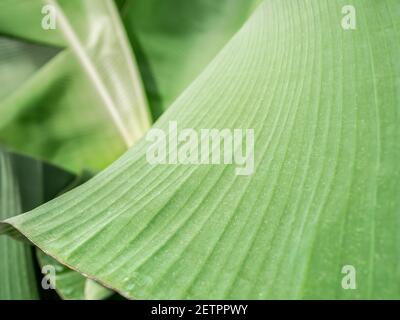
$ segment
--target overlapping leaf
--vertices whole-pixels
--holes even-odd
[[[83,168],[99,170],[114,160],[139,138],[148,129],[150,121],[140,78],[127,40],[116,9],[112,1],[104,0],[42,1],[38,0],[26,1],[12,1],[4,0],[0,5],[0,66],[8,72],[2,75],[6,84],[0,94],[0,141],[14,149],[49,160],[54,163],[77,172]],[[57,10],[56,29],[46,30],[42,28],[43,7],[50,4]],[[40,54],[41,58],[40,65],[34,61]],[[11,55],[19,58],[10,59]]]
[[[349,4],[341,0],[265,0],[248,22],[161,118],[156,127],[168,131],[169,120],[177,121],[180,128],[254,128],[256,137],[255,152],[255,173],[249,177],[235,176],[235,166],[151,165],[146,161],[147,141],[143,140],[107,169],[84,185],[33,211],[9,220],[1,226],[2,232],[16,229],[42,249],[64,263],[134,298],[399,298],[399,261],[400,150],[398,144],[400,133],[399,105],[400,61],[399,31],[400,3],[396,0],[352,0],[357,13],[357,30],[349,31],[342,28],[342,7]],[[341,285],[344,265],[352,265],[357,273],[357,290],[344,290]]]
[[[38,299],[38,292],[36,287],[31,248],[28,244],[18,243],[11,239],[2,237],[0,241],[0,299]],[[0,191],[0,213],[1,219],[3,219],[22,213],[20,194],[18,184],[15,178],[8,154],[0,150],[0,180],[1,184]]]
[[[76,178],[73,174],[34,159],[6,151],[1,147],[0,152],[1,162],[0,171],[1,191],[0,189],[1,219],[5,219],[36,207],[43,203],[52,199],[65,190],[80,184],[87,179],[86,175]],[[38,299],[38,288],[41,280],[35,278],[35,270],[31,246],[3,237],[0,241],[1,268],[0,287],[0,299]],[[52,265],[56,270],[56,290],[63,299],[101,299],[112,295],[111,291],[97,284],[78,273],[61,265],[56,261],[37,250],[40,264],[40,268],[46,265]]]
[[[44,202],[53,198],[64,188],[73,181],[74,175],[30,158],[11,153],[0,147],[0,212],[1,220],[19,214],[24,211],[33,209]],[[5,238],[0,238],[0,299],[38,299],[38,284],[35,278],[35,271],[31,246],[23,243],[19,243],[14,240]]]

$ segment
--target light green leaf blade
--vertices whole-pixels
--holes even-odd
[[[28,244],[20,243],[10,238],[0,237],[0,300],[30,299],[38,299],[38,294],[35,279],[31,247]],[[19,186],[14,174],[9,154],[0,149],[0,217],[3,219],[22,213]]]
[[[36,248],[36,256],[41,269],[46,266],[50,266],[54,268],[55,272],[55,289],[60,297],[65,300],[99,300],[107,298],[113,294],[114,292],[104,287],[92,280],[87,278],[79,273],[61,264],[56,260],[45,254],[40,250]],[[62,193],[66,192],[80,185],[89,180],[93,176],[87,172],[83,172],[80,176],[76,177],[72,183],[62,190]],[[50,181],[47,181],[46,184],[49,185]]]
[[[188,0],[128,0],[120,3],[120,11],[130,40],[136,53],[154,118],[158,118],[177,97],[200,73],[244,23],[257,5],[262,0]]]
[[[1,161],[1,173],[0,177],[1,183],[1,220],[34,208],[47,201],[54,198],[64,190],[80,184],[88,179],[87,175],[77,178],[72,174],[31,158],[16,154],[0,149]],[[0,287],[0,299],[34,299],[38,297],[37,288],[39,284],[35,278],[31,247],[13,240],[2,237],[0,241],[1,268]],[[111,295],[111,291],[88,279],[76,272],[60,264],[55,260],[41,253],[37,254],[41,267],[48,265],[54,266],[56,271],[56,289],[60,296],[66,299],[103,299]]]
[[[235,299],[298,298],[338,299],[400,298],[399,258],[400,152],[399,148],[400,60],[399,31],[400,1],[353,0],[357,15],[357,31],[345,31],[342,27],[342,8],[348,2],[340,0],[291,1],[266,0],[239,32],[161,118],[156,127],[168,131],[169,121],[177,121],[179,128],[253,128],[255,132],[255,174],[246,177],[235,175],[235,165],[149,165],[145,157],[150,143],[144,139],[107,169],[85,184],[31,212],[8,220],[0,227],[3,233],[15,228],[43,250],[64,263],[131,298],[231,298]],[[342,267],[350,264],[356,268],[357,290],[345,290],[342,286]]]
[[[43,0],[2,0],[0,3],[0,26],[1,34],[10,37],[15,37],[21,39],[25,39],[31,42],[60,47],[65,45],[65,42],[57,30],[47,30],[47,32],[43,32],[42,24],[42,20],[45,16],[42,12],[43,8],[47,3]]]
[[[0,146],[0,217],[3,219],[19,214],[24,211],[30,210],[53,198],[64,188],[73,181],[74,176],[68,172],[63,171],[57,168],[30,158],[10,152]],[[0,299],[38,299],[38,293],[33,260],[32,249],[29,245],[2,237],[0,241]]]
[[[57,10],[57,30],[61,43],[67,47],[26,80],[0,103],[0,141],[17,150],[46,159],[65,168],[78,172],[84,167],[93,170],[100,170],[113,161],[138,139],[143,135],[150,125],[150,120],[139,74],[116,9],[112,1],[103,0],[99,1],[90,0],[74,1],[49,1]],[[41,26],[41,20],[14,20],[15,25],[23,24],[26,30],[36,30],[34,35],[27,31],[26,38],[21,33],[21,28],[10,28],[11,22],[0,24],[0,31],[20,42],[37,40],[42,35],[45,40],[48,34],[56,30],[41,30],[41,34],[32,24]],[[24,6],[13,6],[9,3],[2,15],[15,14],[19,9],[23,18],[27,13]],[[28,55],[26,45],[19,45],[20,55]],[[36,8],[40,8],[45,2],[34,0]],[[8,67],[15,69],[18,61]],[[11,62],[5,57],[3,64]],[[47,44],[55,44],[49,40]]]
[[[0,83],[2,84],[0,88],[0,100],[4,99],[19,87],[45,64],[59,52],[56,48],[43,46],[33,43],[25,42],[2,36],[0,36]]]

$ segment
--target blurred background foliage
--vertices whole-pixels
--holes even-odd
[[[119,111],[127,129],[133,136],[132,141],[137,141],[150,126],[203,69],[246,20],[260,0],[134,0],[117,1],[115,7],[111,0],[59,0],[59,4],[74,30],[116,107]],[[56,30],[43,30],[41,23],[44,16],[42,9],[45,2],[38,0],[3,0],[0,5],[0,81],[4,84],[0,90],[0,142],[15,150],[47,160],[64,168],[77,172],[85,168],[96,172],[104,168],[125,151],[127,147],[104,106],[98,93],[79,62],[59,26]],[[142,82],[145,93],[133,89]],[[130,64],[136,66],[132,72],[126,67]]]

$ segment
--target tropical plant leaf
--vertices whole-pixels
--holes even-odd
[[[0,147],[1,167],[0,179],[1,183],[0,201],[1,205],[1,220],[34,208],[45,202],[54,198],[59,194],[88,180],[89,176],[85,173],[77,177],[70,173],[34,159],[6,151]],[[34,272],[31,247],[25,244],[19,243],[10,239],[2,238],[0,242],[1,266],[0,289],[0,299],[34,299],[38,298],[37,285]],[[56,270],[56,290],[63,299],[102,299],[110,296],[113,292],[90,280],[80,274],[59,264],[56,260],[38,253],[38,259],[42,267],[46,265],[53,265]]]
[[[2,237],[0,240],[0,300],[27,299],[38,299],[38,292],[36,287],[31,248],[28,244],[19,243],[11,239]],[[1,184],[0,193],[0,217],[3,219],[22,213],[20,195],[18,188],[18,184],[14,176],[9,155],[0,149],[0,180]]]
[[[115,293],[92,280],[85,277],[79,273],[61,264],[56,260],[45,254],[40,250],[36,248],[36,256],[41,268],[51,265],[56,270],[55,277],[55,289],[60,297],[65,300],[101,300],[110,296]],[[89,180],[93,176],[88,172],[84,172],[74,180],[74,181],[61,191],[63,193],[80,185]]]
[[[260,0],[189,0],[127,0],[118,2],[122,18],[125,24],[128,35],[136,54],[154,118],[158,118],[177,97],[200,73],[215,56],[247,19]]]
[[[55,56],[60,51],[55,48],[48,47],[32,43],[24,42],[10,38],[0,36],[0,82],[2,85],[0,88],[0,99],[4,99],[14,91],[27,79],[40,69],[47,61]]]
[[[45,164],[33,159],[12,153],[0,148],[0,217],[3,219],[19,214],[25,210],[30,210],[47,201],[55,197],[57,193],[74,179],[74,176],[69,173]],[[19,243],[11,239],[0,238],[0,299],[38,299],[38,294],[37,285],[35,277],[33,257],[31,247],[24,243]]]
[[[106,298],[113,294],[113,292],[90,279],[86,278],[78,272],[74,271],[63,265],[54,259],[48,256],[39,250],[37,250],[37,254],[38,260],[41,266],[51,265],[56,269],[55,281],[56,285],[55,289],[62,299],[67,300],[101,300]]]
[[[174,103],[154,126],[168,132],[169,121],[177,121],[179,128],[253,128],[255,132],[255,174],[248,176],[236,176],[234,165],[150,165],[145,158],[150,142],[142,140],[111,166],[85,184],[31,212],[9,219],[1,225],[2,232],[17,230],[39,247],[63,263],[117,290],[128,297],[143,298],[400,298],[399,280],[400,172],[399,165],[400,46],[398,41],[400,29],[400,1],[352,0],[357,13],[357,30],[351,31],[342,29],[342,9],[347,0],[266,0],[205,70]],[[352,265],[357,273],[357,290],[342,289],[342,267]]]
[[[42,12],[44,5],[46,4],[44,0],[3,0],[0,4],[0,25],[1,35],[12,38],[25,39],[29,42],[43,45],[59,47],[65,46],[65,42],[59,32],[52,30],[46,30],[49,32],[44,32],[42,25],[42,20],[44,16]]]
[[[15,6],[15,1],[4,0],[1,5],[0,33],[8,36],[0,37],[0,65],[7,65],[8,70],[17,70],[21,67],[19,59],[9,59],[9,55],[1,53],[5,50],[1,44],[12,39],[14,55],[27,60],[26,56],[35,55],[29,43],[33,41],[42,43],[43,51],[52,53],[56,50],[64,49],[37,70],[17,87],[0,102],[0,141],[17,150],[46,159],[65,168],[78,172],[83,168],[94,170],[100,170],[115,159],[145,133],[150,123],[146,101],[133,55],[123,29],[116,9],[112,1],[105,0],[97,1],[92,0],[54,1],[43,2],[39,0],[21,1]],[[46,3],[57,9],[57,30],[44,30],[41,26],[43,15],[41,10]],[[22,80],[31,70],[28,65],[16,80]],[[23,23],[18,19],[9,17],[21,16]]]

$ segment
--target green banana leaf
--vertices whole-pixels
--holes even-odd
[[[2,237],[0,240],[0,300],[28,299],[38,299],[38,291],[36,287],[31,248],[29,245],[17,242],[11,239]],[[3,219],[22,213],[20,195],[18,188],[18,184],[15,178],[8,154],[0,150],[0,180],[1,184],[0,193],[0,217]]]
[[[0,70],[4,71],[1,77],[6,86],[0,90],[0,141],[15,150],[48,160],[53,163],[78,173],[84,168],[94,171],[100,170],[113,161],[145,133],[150,124],[147,104],[133,54],[126,36],[116,8],[113,2],[108,0],[72,0],[64,1],[16,0],[3,0],[0,6]],[[57,11],[56,30],[42,28],[42,20],[47,16],[41,12],[45,5],[51,5]]]
[[[246,23],[193,83],[179,97],[154,126],[167,132],[171,121],[177,121],[179,128],[255,129],[255,173],[248,176],[236,175],[235,165],[150,165],[145,156],[151,144],[144,138],[108,168],[83,185],[32,211],[5,221],[0,228],[3,233],[19,232],[44,251],[63,263],[130,298],[204,298],[262,299],[269,298],[364,299],[373,298],[400,299],[400,248],[399,244],[400,208],[400,121],[399,117],[400,51],[400,1],[352,0],[357,16],[357,30],[347,30],[342,27],[344,0],[265,0]],[[351,265],[356,272],[356,287],[349,290],[343,286],[343,269]]]
[[[49,265],[53,266],[56,272],[55,277],[55,281],[56,285],[55,289],[61,298],[65,300],[100,300],[105,299],[112,295],[112,291],[104,287],[92,280],[86,278],[78,272],[72,270],[56,261],[56,260],[48,256],[39,250],[37,250],[36,254],[41,267]]]
[[[128,35],[137,57],[152,112],[153,118],[157,119],[177,97],[200,73],[215,56],[247,19],[256,6],[262,0],[162,0],[127,0],[118,2],[122,19],[123,19]]]
[[[97,283],[93,280],[89,279],[77,272],[61,264],[56,260],[45,254],[40,250],[36,248],[36,256],[41,268],[49,265],[53,266],[56,272],[55,275],[55,289],[60,297],[65,300],[101,300],[110,297],[114,292]],[[89,180],[93,176],[88,172],[83,172],[80,176],[76,177],[74,181],[65,188],[61,193],[66,192],[80,185]]]
[[[1,207],[1,219],[5,219],[36,207],[54,198],[65,190],[80,184],[88,179],[87,173],[77,178],[73,174],[34,159],[21,155],[9,152],[0,147],[1,169],[0,179],[1,183],[0,201]],[[40,281],[36,280],[34,264],[31,246],[3,237],[0,241],[1,269],[0,286],[0,299],[37,299]],[[44,265],[53,265],[56,271],[56,291],[63,299],[102,299],[110,296],[112,292],[78,273],[60,264],[55,260],[43,254],[37,249],[37,254],[41,269]]]
[[[74,176],[69,173],[47,165],[35,160],[9,152],[0,147],[0,218],[3,219],[19,214],[24,211],[32,209],[54,197],[60,190],[73,181]],[[0,300],[31,299],[36,299],[39,297],[38,286],[35,276],[34,264],[31,246],[27,244],[14,241],[14,240],[2,237],[0,240]]]

